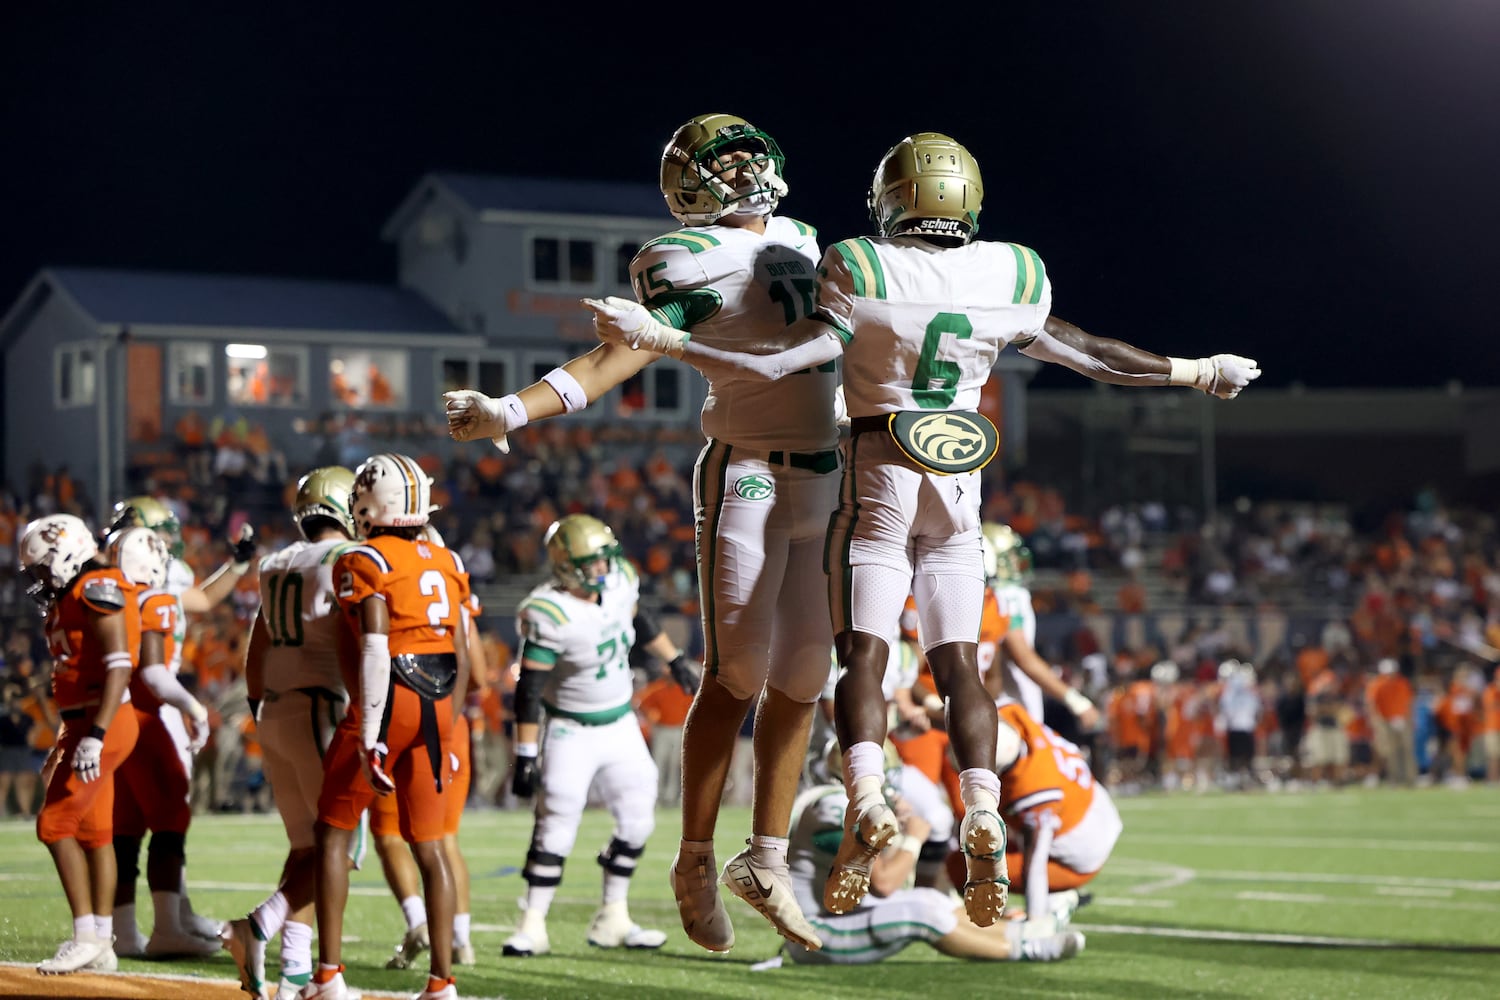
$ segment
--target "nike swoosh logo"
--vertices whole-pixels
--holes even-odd
[[[773,891],[774,886],[768,886],[761,882],[753,867],[747,864],[746,868],[750,873],[752,882],[764,898],[768,899]]]

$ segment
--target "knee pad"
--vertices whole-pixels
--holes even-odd
[[[830,674],[835,667],[831,647],[820,647],[815,650],[805,650],[774,663],[769,673],[768,686],[791,701],[800,704],[812,704],[819,701],[827,685]]]
[[[597,857],[598,864],[608,872],[615,875],[630,877],[634,874],[638,861],[644,850],[644,839],[637,847],[617,836],[611,839]]]
[[[113,847],[116,859],[118,880],[121,884],[132,884],[139,878],[140,837],[117,835],[113,839]]]
[[[546,887],[554,887],[560,884],[565,858],[560,855],[548,853],[533,847],[528,851],[523,875],[529,886]]]

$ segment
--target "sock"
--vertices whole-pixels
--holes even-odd
[[[107,915],[95,915],[94,919],[95,933],[102,940],[106,942],[112,942],[113,936],[113,914]]]
[[[526,907],[527,914],[535,912],[539,918],[545,919],[557,891],[557,886],[530,886],[526,898],[527,902]]]
[[[114,909],[114,917],[116,925],[127,931],[128,935],[132,938],[139,934],[136,919],[136,904],[132,903],[117,905]]]
[[[871,741],[863,741],[854,744],[843,753],[843,766],[845,787],[850,793],[852,812],[857,815],[861,811],[883,800],[882,788],[884,781],[884,752],[881,746]]]
[[[788,865],[787,855],[789,844],[789,838],[753,835],[750,841],[750,859],[763,867],[784,868]]]
[[[282,927],[282,944],[280,956],[282,975],[290,981],[305,984],[313,968],[311,949],[313,934],[312,926],[289,919]]]
[[[317,969],[313,976],[313,980],[319,983],[326,983],[332,981],[334,977],[343,971],[343,965],[330,965],[326,963],[319,962]]]
[[[446,979],[442,979],[429,974],[425,992],[434,993],[440,992],[445,989],[448,985],[454,981],[451,977]]]
[[[960,772],[960,795],[967,811],[975,810],[997,812],[1000,789],[1000,780],[994,771],[987,768],[967,768]]]
[[[249,916],[252,929],[256,937],[262,941],[268,941],[281,931],[289,915],[289,904],[282,892],[278,890],[252,911]]]
[[[94,915],[88,914],[82,917],[75,917],[73,921],[73,939],[77,941],[92,940],[96,935],[96,923]]]
[[[607,905],[611,903],[624,901],[627,897],[630,880],[629,876],[620,875],[606,871],[603,875],[603,883],[602,902]]]
[[[181,931],[181,922],[180,893],[160,890],[153,890],[151,894],[154,913],[153,935],[175,933]]]
[[[423,897],[412,895],[401,900],[400,905],[407,922],[407,929],[410,930],[427,923],[427,914]]]
[[[453,924],[453,946],[459,947],[470,944],[471,913],[455,913]]]
[[[680,870],[689,870],[699,857],[706,856],[711,860],[714,855],[714,843],[711,839],[698,841],[696,840],[680,839],[678,854],[679,860],[687,865],[678,865]],[[711,862],[708,867],[713,868],[714,866]]]

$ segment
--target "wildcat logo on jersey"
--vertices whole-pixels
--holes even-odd
[[[763,476],[752,474],[741,477],[737,480],[734,487],[735,493],[743,499],[751,501],[759,501],[768,499],[774,494],[774,486],[772,482]]]
[[[889,432],[905,454],[923,468],[935,473],[946,475],[971,472],[984,467],[995,457],[999,448],[999,436],[994,424],[981,414],[971,411],[956,411],[936,413],[906,411],[890,415]]]

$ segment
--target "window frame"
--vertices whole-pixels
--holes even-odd
[[[217,380],[215,376],[215,346],[221,354],[225,345],[203,340],[172,340],[167,343],[166,362],[168,367],[167,390],[167,402],[174,406],[190,407],[215,406]],[[183,355],[198,348],[207,353],[207,373],[205,381],[205,392],[203,398],[189,397],[180,391],[177,375]]]
[[[272,354],[279,353],[296,356],[299,361],[296,391],[292,400],[283,401],[269,400],[264,402],[238,399],[231,395],[229,387],[230,362],[250,359],[231,359],[226,355],[224,359],[223,387],[226,404],[237,406],[282,410],[296,408],[308,409],[311,404],[309,388],[309,346],[273,341],[256,341],[246,340],[236,342],[255,343],[266,348],[268,361]],[[219,353],[223,352],[228,343],[219,345]]]
[[[536,227],[525,231],[522,242],[523,252],[523,286],[530,291],[564,294],[598,291],[601,287],[601,251],[609,250],[608,266],[610,287],[614,287],[614,244],[601,241],[598,234],[571,228]],[[536,243],[541,240],[554,240],[560,244],[559,264],[561,277],[556,282],[540,280],[535,275]],[[570,280],[566,275],[569,246],[574,243],[587,244],[593,249],[593,273],[589,281],[583,282]]]
[[[371,356],[379,354],[398,355],[402,357],[402,373],[399,388],[393,384],[400,398],[397,402],[374,404],[368,398],[368,376],[363,380],[366,388],[365,398],[354,408],[382,413],[398,413],[411,411],[413,357],[411,349],[402,347],[329,344],[325,348],[326,362],[324,370],[329,381],[332,377],[331,366],[336,356],[361,353]],[[330,406],[338,411],[352,409],[333,397],[331,385],[327,385]],[[441,380],[441,364],[437,377]]]
[[[52,398],[55,410],[76,409],[95,405],[98,399],[101,357],[98,344],[87,341],[71,341],[54,346]],[[89,355],[92,374],[88,387],[87,398],[80,398],[81,394],[74,392],[65,398],[63,392],[63,370],[65,357],[71,359],[72,381],[77,383],[81,360],[84,355]]]

